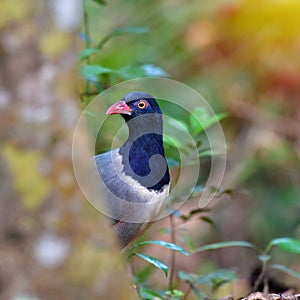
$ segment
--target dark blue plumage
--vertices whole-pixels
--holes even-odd
[[[121,114],[129,128],[129,136],[127,141],[119,148],[95,157],[98,171],[105,186],[105,194],[110,215],[116,221],[114,228],[118,235],[121,245],[125,246],[140,233],[145,223],[151,222],[160,212],[164,205],[169,189],[170,177],[163,146],[163,128],[162,113],[156,101],[151,95],[141,92],[133,92],[128,94],[120,101],[111,106],[108,110],[106,114]]]
[[[129,158],[129,166],[124,160],[124,171],[126,175],[130,176],[135,179],[141,184],[146,187],[150,190],[154,190],[159,191],[170,182],[169,173],[166,167],[164,167],[165,161],[160,158],[164,158],[164,150],[162,144],[162,135],[158,134],[145,134],[131,143],[130,141]],[[128,153],[128,147],[126,142],[120,149],[119,154]],[[157,160],[153,160],[152,164],[149,163],[150,159],[156,154],[161,155],[155,159]],[[163,169],[165,171],[163,175],[162,173]],[[149,179],[149,175],[152,180]]]

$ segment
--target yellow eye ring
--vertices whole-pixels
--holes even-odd
[[[145,109],[148,105],[148,103],[144,100],[140,100],[137,105],[138,108],[141,109]]]

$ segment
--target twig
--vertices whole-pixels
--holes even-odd
[[[85,44],[86,48],[90,48],[91,44],[90,32],[89,27],[89,19],[87,11],[86,2],[86,0],[81,0],[83,1],[84,19],[84,26]],[[88,95],[89,94],[90,86],[89,80],[86,80],[84,91],[84,94]],[[90,64],[90,59],[89,55],[86,59],[86,63],[89,64]]]
[[[256,292],[260,283],[263,282],[264,284],[264,290],[268,290],[268,280],[266,278],[266,273],[267,263],[268,262],[264,261],[262,263],[262,268],[260,273],[256,280],[254,285],[253,288],[253,292]]]
[[[168,289],[170,290],[174,289],[173,288],[175,273],[175,263],[176,255],[175,251],[172,251],[171,249],[170,262],[170,271]],[[171,242],[174,244],[176,244],[176,236],[174,219],[174,215],[172,214],[170,214],[169,218],[170,222],[171,234],[170,232]]]

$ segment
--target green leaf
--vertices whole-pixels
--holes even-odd
[[[114,30],[102,39],[98,44],[96,48],[99,49],[103,47],[105,43],[109,41],[113,37],[125,34],[145,34],[149,32],[148,28],[144,27],[122,27],[124,28],[119,28]]]
[[[227,242],[223,242],[210,244],[197,248],[193,251],[193,253],[197,253],[206,251],[211,250],[215,250],[230,247],[247,247],[255,250],[260,251],[254,244],[244,241],[231,241]]]
[[[133,66],[129,65],[122,68],[118,71],[119,75],[120,76],[125,79],[132,79],[136,78],[145,77],[145,73],[142,67],[140,66]]]
[[[274,269],[282,271],[299,280],[300,280],[300,274],[297,272],[296,272],[285,266],[280,264],[273,264],[269,265],[269,267]]]
[[[192,113],[189,117],[190,126],[191,126],[192,133],[196,135],[197,131],[198,133],[204,130],[202,126],[201,123],[205,122],[209,117],[208,111],[205,108],[201,107],[196,107],[192,112]]]
[[[203,284],[207,285],[215,289],[228,282],[230,282],[237,279],[237,277],[234,271],[230,270],[222,269],[215,271],[208,274],[204,276],[199,278],[196,283],[196,285]]]
[[[142,67],[144,71],[145,75],[145,76],[150,77],[167,77],[170,75],[167,72],[160,67],[152,64],[144,64]]]
[[[187,256],[189,256],[189,255],[184,249],[177,245],[172,243],[159,240],[150,240],[146,241],[140,242],[136,244],[135,243],[133,247],[137,247],[143,245],[150,245],[148,244],[163,246],[161,247],[167,248],[172,250],[177,251]]]
[[[293,253],[300,254],[300,240],[291,238],[280,238],[276,239],[273,239],[269,244],[266,249],[266,253],[270,251],[272,247],[277,246],[283,250]]]
[[[188,132],[188,124],[181,120],[169,119],[167,119],[167,125],[175,129],[176,130],[178,130],[182,132]]]
[[[179,278],[182,280],[189,282],[193,285],[198,286],[196,285],[204,284],[213,288],[216,288],[220,286],[225,283],[235,280],[237,277],[234,271],[231,270],[221,269],[210,273],[204,276],[202,276],[192,273],[186,273],[182,271],[179,271],[178,274]]]
[[[163,140],[165,144],[170,146],[171,147],[176,149],[179,148],[183,147],[183,143],[174,136],[166,135],[165,134]]]
[[[198,155],[200,159],[201,158],[211,157],[215,155],[217,155],[217,153],[213,153],[211,149],[203,149],[202,151],[201,149],[198,153],[200,154]]]
[[[184,294],[183,292],[176,289],[171,290],[173,291],[167,291],[164,293],[168,296],[172,298],[170,299],[175,299],[173,300],[181,298],[182,299],[181,297],[185,295]]]
[[[113,30],[109,35],[110,37],[115,36],[126,34],[144,34],[149,32],[149,29],[145,27],[139,26],[127,26],[129,27],[124,27]]]
[[[145,288],[145,287],[140,286],[139,292],[140,296],[144,299],[151,300],[158,299],[162,299],[162,296],[158,293]]]
[[[114,69],[103,67],[99,65],[83,65],[80,70],[80,73],[83,78],[87,78],[87,79],[103,74],[116,74],[120,77],[124,79],[131,79],[143,77],[147,76],[143,68],[143,66],[135,66],[129,65],[124,67],[120,69]]]
[[[133,255],[135,255],[141,258],[149,263],[162,270],[167,277],[168,274],[168,266],[163,263],[159,260],[151,256],[139,253],[133,253]]]
[[[196,283],[199,277],[199,275],[192,273],[187,273],[183,271],[179,271],[178,274],[178,275],[181,280],[189,282],[193,284],[197,284]]]
[[[80,75],[84,78],[90,79],[89,78],[89,77],[93,77],[102,74],[117,73],[119,72],[113,69],[103,67],[99,65],[82,65],[80,71]]]
[[[164,134],[164,143],[172,148],[179,149],[185,149],[187,148],[184,140],[177,138],[178,134],[178,131],[185,133],[189,132],[188,131],[188,126],[184,121],[180,120],[171,119],[167,119],[166,118],[165,123],[168,128],[169,134]]]
[[[225,118],[228,115],[225,113],[220,113],[210,116],[208,112],[205,108],[201,107],[196,107],[192,112],[189,119],[192,134],[195,136],[209,127]]]
[[[87,49],[83,49],[80,53],[79,56],[80,60],[86,59],[87,58],[98,51],[99,51],[98,49],[94,48],[85,48]]]

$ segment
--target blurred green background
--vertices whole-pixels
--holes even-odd
[[[144,31],[116,36],[108,41],[99,52],[94,55],[90,63],[113,69],[131,68],[132,73],[121,76],[106,75],[105,79],[111,84],[133,77],[135,69],[145,64],[150,64],[160,67],[168,73],[169,77],[187,84],[202,94],[216,112],[228,111],[229,115],[222,123],[228,145],[228,165],[223,186],[233,190],[233,197],[221,199],[211,211],[216,223],[214,229],[206,233],[205,241],[213,241],[237,239],[252,241],[263,248],[271,238],[286,236],[299,237],[300,206],[299,197],[300,169],[299,161],[300,113],[298,106],[300,102],[300,61],[299,57],[300,5],[298,1],[245,1],[189,1],[185,3],[178,1],[120,1],[109,3],[101,8],[94,2],[87,2],[90,21],[92,47],[98,45],[99,40],[117,28],[132,27],[142,27]],[[231,253],[223,263],[227,266],[235,263],[235,251],[229,250]]]
[[[62,18],[78,20],[73,27],[64,27],[58,16],[60,10],[55,8],[59,1],[40,2],[29,0],[20,2],[4,0],[0,4],[0,69],[1,144],[0,177],[1,196],[0,209],[0,299],[16,299],[25,293],[33,299],[92,299],[102,296],[95,260],[102,261],[94,242],[103,231],[98,223],[99,214],[82,199],[72,172],[71,157],[72,132],[81,108],[85,106],[90,97],[78,97],[87,90],[85,78],[81,78],[79,91],[77,77],[79,65],[89,64],[101,66],[111,71],[88,73],[85,77],[92,79],[88,89],[92,97],[104,89],[123,80],[143,76],[168,73],[169,78],[185,83],[203,95],[216,112],[227,112],[229,116],[221,122],[228,146],[228,161],[223,187],[232,190],[231,195],[225,195],[214,201],[208,216],[214,220],[213,226],[197,219],[183,226],[196,245],[229,240],[245,240],[263,247],[273,238],[285,236],[300,239],[300,6],[299,0],[180,1],[174,0],[139,1],[99,1],[85,0],[85,7],[88,18],[90,41],[84,33],[84,25],[78,30],[82,15],[80,2],[60,9],[69,13]],[[255,264],[255,257],[247,250],[239,248],[222,250],[179,260],[177,268],[185,271],[208,270],[220,267],[236,269],[239,279],[246,282]],[[63,253],[53,265],[47,263],[48,257],[40,257],[39,245],[45,241],[62,247],[50,253]],[[276,262],[284,263],[300,273],[299,256],[283,254],[279,251],[275,253]],[[147,237],[169,239],[168,235],[160,233],[160,229],[168,226],[168,220],[163,220],[154,226]],[[79,61],[79,55],[84,48],[95,48],[102,40],[103,46],[92,55]],[[149,280],[156,290],[165,284],[159,272]],[[107,41],[102,39],[114,31],[126,27],[127,31],[115,35]],[[155,249],[149,249],[158,257],[165,261],[169,257]],[[283,276],[282,280],[299,288],[299,282]],[[195,203],[181,208],[186,214]],[[52,276],[58,279],[51,283]],[[27,272],[31,279],[26,281]]]

